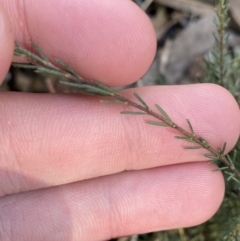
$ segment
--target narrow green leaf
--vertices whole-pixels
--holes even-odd
[[[234,176],[230,178],[235,181],[239,184],[240,184],[240,180],[238,179]]]
[[[167,124],[163,122],[159,122],[148,120],[146,122],[151,125],[153,125],[165,127],[169,127],[169,125],[167,125]]]
[[[109,105],[127,105],[128,103],[129,102],[125,102],[118,100],[101,100],[101,103]]]
[[[156,107],[164,117],[168,120],[172,122],[171,118],[167,115],[167,114],[159,105],[155,104]]]
[[[23,55],[29,59],[38,63],[40,63],[44,65],[46,65],[46,61],[40,58],[40,57],[33,53],[27,50],[22,48],[23,47],[18,47],[15,52],[19,53],[19,54]]]
[[[115,93],[115,91],[109,87],[95,80],[93,80],[93,83],[97,85],[99,87],[106,91],[113,93]]]
[[[26,64],[21,64],[13,63],[12,66],[15,67],[19,68],[32,69],[36,69],[39,67],[37,66]]]
[[[84,88],[85,85],[80,83],[76,83],[64,81],[60,81],[61,84],[68,86],[75,87],[80,89]]]
[[[229,169],[228,167],[220,167],[222,168],[217,168],[212,170],[213,172],[222,171]]]
[[[133,94],[142,104],[142,105],[148,109],[150,109],[143,99],[135,92]]]
[[[240,180],[234,177],[232,179],[238,183],[239,184],[240,184]]]
[[[16,48],[20,47],[20,46],[19,42],[15,40],[14,43],[15,41],[15,46]]]
[[[190,142],[194,142],[194,140],[189,138],[190,137],[180,136],[175,136],[176,139],[180,139]]]
[[[91,93],[96,95],[111,96],[109,95],[112,94],[107,91],[101,89],[97,87],[89,85],[90,86],[86,85],[87,86],[82,89],[83,90],[87,92],[87,93]]]
[[[146,113],[145,112],[135,111],[129,111],[125,110],[127,111],[122,111],[119,113],[124,114],[137,115],[146,115]]]
[[[231,164],[233,167],[234,165],[234,164],[233,160],[230,155],[226,155],[228,160]],[[234,158],[234,157],[233,156],[233,158]]]
[[[117,100],[101,100],[101,103],[108,104],[121,105],[125,104],[124,105],[128,104],[128,102],[124,102]]]
[[[211,159],[209,162],[209,164],[215,163],[220,159],[216,156],[214,156],[207,154],[205,154],[204,156]]]
[[[225,141],[223,147],[221,151],[222,151],[222,154],[224,154],[226,146],[227,143]]]
[[[190,128],[192,134],[194,135],[193,127],[192,126],[188,118],[187,121],[187,122]]]
[[[60,65],[66,70],[72,74],[77,77],[79,77],[79,76],[71,67],[61,60],[57,58],[55,58],[55,61]]]
[[[39,67],[34,71],[37,73],[47,74],[56,76],[60,76],[64,77],[65,73],[61,71],[49,69],[44,67]]]
[[[199,146],[185,146],[184,149],[189,150],[201,149],[203,147]]]
[[[204,156],[211,159],[216,158],[216,156],[208,155],[210,154],[205,154]]]
[[[22,57],[26,57],[26,55],[20,52],[16,49],[14,51],[14,55],[17,56]]]
[[[44,53],[35,42],[33,42],[31,43],[33,47],[42,58],[44,61],[49,62],[49,61],[45,54]]]
[[[188,137],[182,136],[173,136],[177,139],[182,139],[184,140]]]
[[[226,173],[230,176],[227,178],[227,181],[229,181],[235,177],[235,173],[225,172]]]
[[[99,95],[108,96],[110,95],[109,92],[103,90],[97,87],[89,85],[79,83],[75,83],[63,81],[60,81],[60,83],[65,85],[70,86],[81,89],[83,93],[90,94]]]

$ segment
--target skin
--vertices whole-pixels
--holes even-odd
[[[207,164],[203,150],[186,151],[182,149],[184,143],[172,137],[176,134],[173,130],[147,125],[141,117],[122,116],[118,113],[123,107],[107,106],[99,103],[99,99],[76,95],[9,93],[0,93],[0,126],[1,130],[0,145],[0,240],[70,241],[85,240],[103,240],[138,233],[194,226],[206,221],[216,212],[222,201],[224,193],[224,181],[221,172],[210,172],[216,166]],[[99,1],[77,0],[73,1],[47,0],[36,1],[0,0],[1,5],[0,10],[0,44],[1,60],[0,76],[1,82],[7,72],[13,57],[13,40],[16,39],[27,48],[30,40],[35,41],[50,58],[57,57],[68,63],[84,77],[97,79],[110,86],[119,86],[132,83],[144,74],[154,57],[156,46],[155,34],[149,20],[139,8],[128,0],[105,0]],[[149,105],[160,104],[175,121],[184,128],[188,128],[186,118],[190,119],[196,133],[201,135],[217,148],[227,141],[227,152],[231,149],[237,141],[240,130],[240,118],[238,105],[229,92],[219,86],[208,84],[201,85],[144,87],[136,90]],[[127,96],[131,97],[132,90],[122,92]]]

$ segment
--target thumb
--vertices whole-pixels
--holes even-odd
[[[0,5],[0,84],[2,83],[8,71],[13,58],[14,42],[14,38],[12,25],[10,19],[7,14],[5,10],[3,8],[1,4]]]

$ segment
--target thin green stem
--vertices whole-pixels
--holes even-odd
[[[217,159],[221,161],[240,179],[240,174],[235,168],[228,160],[223,153],[220,152],[222,151],[216,150],[203,138],[185,130],[179,126],[174,122],[169,120],[163,116],[160,115],[152,110],[138,104],[132,101],[117,93],[115,93],[113,97],[114,98],[123,102],[126,102],[131,106],[142,111],[155,118],[163,122],[168,126],[180,132],[180,133],[194,142],[198,144],[203,148],[207,150],[214,155]]]
[[[65,63],[60,60],[56,61],[64,68],[62,69],[51,63],[38,47],[34,44],[33,47],[35,47],[36,51],[40,52],[39,56],[36,55],[23,48],[17,43],[15,50],[15,54],[23,56],[28,59],[32,62],[34,66],[27,64],[24,68],[34,68],[36,72],[38,72],[60,76],[68,79],[68,82],[62,82],[68,85],[74,86],[80,89],[81,93],[98,95],[99,96],[107,96],[125,105],[128,105],[140,111],[123,111],[122,114],[134,114],[138,115],[145,114],[154,118],[162,122],[147,121],[146,123],[161,126],[166,126],[172,128],[176,130],[184,136],[176,136],[177,139],[181,139],[190,142],[194,142],[198,146],[189,146],[184,149],[191,149],[204,148],[213,155],[206,154],[205,157],[210,158],[214,162],[218,160],[225,164],[228,169],[229,173],[229,179],[240,180],[240,173],[235,168],[233,162],[228,160],[224,154],[226,142],[221,149],[214,149],[208,141],[201,137],[196,135],[191,124],[189,120],[187,121],[190,131],[187,131],[174,122],[160,106],[156,104],[155,106],[158,112],[152,110],[142,98],[136,93],[133,94],[139,103],[133,101],[125,97],[111,88],[93,80],[85,80],[80,76]],[[21,68],[25,66],[21,64]]]
[[[224,4],[225,1],[223,0],[219,0],[218,7],[218,11],[219,23],[220,23],[218,31],[219,39],[219,44],[218,42],[219,48],[219,59],[220,77],[220,82],[223,87],[224,87],[224,40],[225,26],[224,28],[225,21]]]

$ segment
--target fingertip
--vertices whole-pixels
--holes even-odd
[[[212,102],[209,101],[209,105],[207,108],[209,109],[209,118],[212,123],[215,123],[215,127],[219,127],[218,136],[220,143],[227,143],[226,149],[226,153],[230,151],[234,147],[237,142],[239,138],[240,130],[240,117],[239,106],[231,92],[225,88],[219,85],[215,84],[207,84],[205,85],[208,90],[205,90],[210,94],[211,92],[212,98],[211,96]],[[216,118],[219,112],[221,112],[221,118]],[[207,102],[206,105],[207,106]]]
[[[150,66],[156,51],[156,39],[153,27],[149,19],[143,11],[135,4],[129,0],[117,1],[108,0],[102,1],[100,5],[97,1],[92,1],[90,4],[83,0],[80,7],[75,4],[76,11],[71,11],[72,13],[68,20],[71,27],[66,28],[62,32],[65,36],[59,36],[56,40],[58,47],[58,53],[65,58],[67,58],[70,65],[75,69],[84,77],[88,79],[94,79],[102,82],[108,85],[114,86],[118,86],[130,84],[142,77]],[[58,46],[67,46],[71,41],[71,49],[62,47]],[[76,27],[75,35],[71,36],[71,33]],[[51,33],[47,36],[54,38]],[[83,21],[78,18],[80,14]],[[68,38],[71,37],[70,41]]]
[[[12,25],[10,19],[8,15],[0,3],[0,54],[1,52],[0,59],[1,66],[0,71],[0,83],[2,83],[9,69],[13,57],[14,43],[13,30]]]
[[[15,0],[13,4],[6,4],[6,8],[13,13],[12,20],[16,29],[16,36],[19,36],[19,41],[25,46],[29,45],[29,38],[38,44],[41,49],[47,54],[50,59],[57,58],[61,59],[68,64],[82,76],[87,79],[94,79],[112,86],[118,86],[130,84],[141,78],[150,66],[156,51],[156,38],[154,29],[147,15],[134,3],[128,0],[106,0],[102,1],[94,0],[90,2],[86,0],[72,1],[53,1],[43,0],[40,2],[26,1],[25,8],[26,14],[22,14]],[[20,27],[19,22],[26,23]],[[23,37],[23,33],[27,33]]]
[[[230,151],[235,145],[239,137],[240,129],[240,117],[239,106],[233,95],[226,89],[216,84],[208,83],[201,84],[196,84],[192,85],[151,87],[138,89],[138,93],[141,95],[151,103],[161,103],[161,106],[168,111],[168,113],[175,121],[178,125],[187,130],[189,127],[185,119],[189,119],[193,127],[196,134],[205,138],[215,148],[222,148],[224,143],[227,142],[226,153]]]

